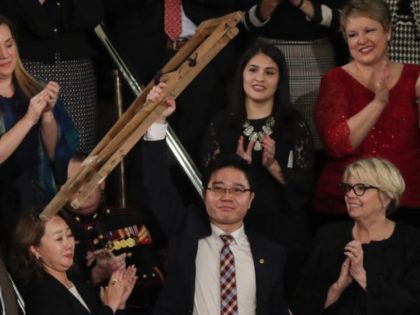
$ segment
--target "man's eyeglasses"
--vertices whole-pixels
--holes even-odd
[[[361,183],[357,183],[353,185],[352,185],[348,183],[341,183],[340,186],[346,193],[350,192],[350,190],[353,190],[354,194],[358,196],[363,196],[367,189],[378,189],[380,188],[370,185]]]
[[[229,193],[230,194],[234,196],[242,196],[242,195],[250,190],[249,188],[237,187],[233,187],[227,188],[223,186],[214,186],[210,187],[205,188],[210,191],[215,195],[218,196],[222,196]]]

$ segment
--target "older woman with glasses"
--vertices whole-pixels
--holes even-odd
[[[294,315],[322,314],[355,314],[418,315],[420,311],[420,233],[414,228],[391,220],[387,217],[398,208],[400,198],[405,188],[405,183],[398,169],[390,162],[383,159],[371,158],[356,161],[349,165],[345,171],[341,186],[344,190],[347,212],[353,222],[339,223],[324,227],[317,234],[310,258],[304,270],[296,295]]]

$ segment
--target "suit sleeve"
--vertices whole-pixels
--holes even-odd
[[[167,153],[165,139],[158,141],[142,141],[142,159],[142,167],[144,174],[144,185],[149,196],[152,209],[165,234],[169,236],[176,234],[183,229],[187,215],[188,210],[185,206],[171,180],[167,158]]]
[[[273,291],[271,297],[270,313],[268,314],[275,315],[289,315],[288,307],[285,300],[284,279],[285,279],[284,274],[284,265],[286,260],[286,256],[284,250],[282,249],[278,252],[279,257],[279,261],[278,266],[279,270],[279,277],[278,277]]]

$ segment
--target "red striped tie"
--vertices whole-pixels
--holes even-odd
[[[165,0],[164,19],[164,29],[166,33],[170,39],[175,40],[180,36],[181,32],[181,0]]]
[[[223,240],[224,244],[221,251],[220,262],[220,279],[221,301],[221,315],[237,315],[238,313],[237,290],[236,283],[235,262],[233,254],[230,248],[230,244],[235,240],[231,235],[220,235],[221,239]]]

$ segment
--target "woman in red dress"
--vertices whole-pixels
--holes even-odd
[[[416,101],[420,96],[420,65],[406,65],[389,61],[388,44],[391,38],[390,18],[387,4],[381,0],[351,0],[342,11],[341,26],[353,60],[344,66],[331,70],[322,79],[316,110],[316,125],[328,153],[328,160],[318,182],[315,200],[315,212],[331,214],[345,214],[344,194],[339,187],[341,176],[346,166],[358,158],[375,156],[389,159],[399,168],[407,184],[407,188],[401,203],[405,213],[412,212],[419,215],[420,205],[420,152],[419,107]]]

